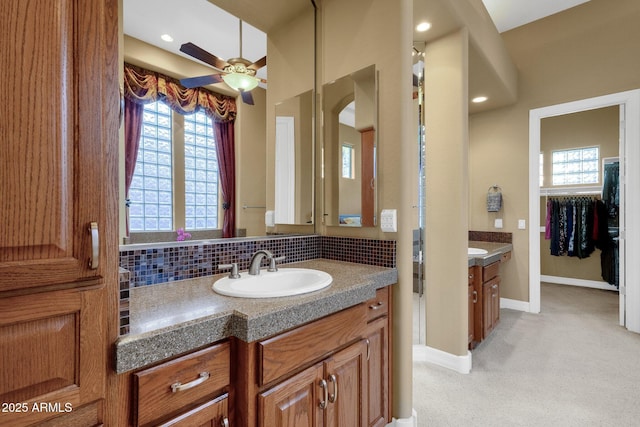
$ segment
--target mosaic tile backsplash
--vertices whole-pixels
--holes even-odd
[[[468,231],[468,241],[480,241],[500,243],[512,243],[512,233],[508,232],[501,232],[479,231]]]
[[[251,257],[257,250],[265,249],[277,256],[287,257],[279,264],[284,264],[320,258],[374,265],[392,268],[396,267],[396,242],[389,240],[378,240],[312,235],[303,235],[207,242],[185,242],[180,244],[172,243],[165,246],[156,245],[152,248],[141,248],[122,246],[120,252],[120,335],[126,335],[129,330],[129,288],[219,274],[225,272],[217,267],[221,264],[237,263],[240,271],[248,269]],[[267,260],[262,265],[267,266]]]

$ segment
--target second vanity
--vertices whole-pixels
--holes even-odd
[[[120,338],[116,345],[116,370],[129,378],[124,405],[129,407],[127,425],[198,425],[263,426],[276,425],[276,418],[288,426],[348,426],[357,425],[380,426],[390,422],[391,285],[397,282],[397,269],[321,259],[315,259],[280,267],[310,268],[327,272],[334,278],[332,284],[324,290],[291,297],[255,299],[221,296],[211,290],[212,285],[221,275],[132,289],[130,300],[130,334]]]
[[[469,247],[480,249],[487,253],[476,253],[468,255],[468,288],[469,310],[468,342],[470,350],[489,336],[499,321],[500,307],[500,287],[501,279],[499,273],[501,264],[508,261],[511,257],[513,246],[509,243],[500,243],[477,241],[469,241]]]

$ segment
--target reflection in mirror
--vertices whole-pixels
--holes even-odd
[[[295,97],[286,100],[276,105],[275,186],[275,224],[313,224],[313,218],[313,132],[313,100],[312,91],[310,90]]]
[[[372,65],[323,86],[324,148],[324,209],[327,225],[349,227],[371,227],[376,225],[376,193],[375,189],[376,175],[376,163],[377,91],[375,66]]]

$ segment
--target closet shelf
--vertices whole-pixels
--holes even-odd
[[[575,195],[577,196],[582,195],[599,195],[603,192],[601,186],[579,186],[574,187],[552,187],[540,188],[540,197],[547,196]]]

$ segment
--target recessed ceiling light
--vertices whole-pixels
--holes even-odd
[[[168,34],[163,34],[162,36],[161,34],[161,39],[166,42],[173,42],[174,39]]]
[[[420,32],[423,32],[428,30],[431,28],[431,24],[428,22],[422,22],[416,26],[416,30]]]
[[[473,104],[474,103],[480,103],[484,102],[488,100],[488,97],[484,96],[479,96],[472,99]]]

